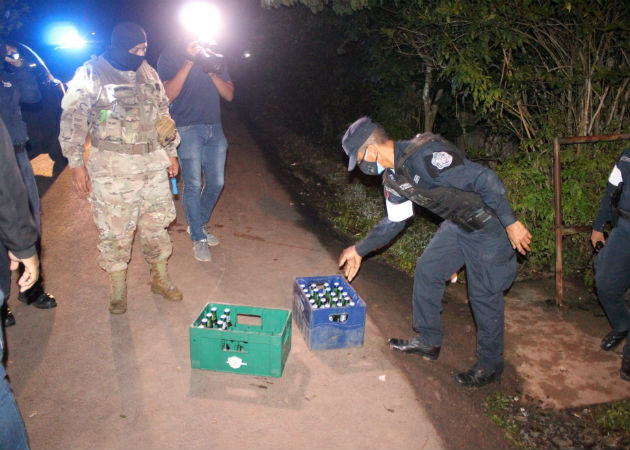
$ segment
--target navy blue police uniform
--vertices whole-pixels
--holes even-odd
[[[455,147],[443,140],[435,140],[422,145],[410,155],[406,152],[412,141],[394,141],[394,153],[396,173],[404,172],[413,184],[423,189],[451,188],[453,196],[476,193],[491,211],[479,229],[468,229],[452,220],[444,220],[416,264],[413,293],[413,329],[419,333],[423,344],[433,347],[441,347],[443,335],[440,319],[441,303],[445,288],[445,282],[464,265],[466,266],[469,299],[477,326],[476,368],[492,370],[500,374],[504,366],[503,354],[504,344],[504,301],[503,292],[510,287],[516,275],[516,256],[508,238],[505,228],[517,220],[506,196],[506,188],[494,171],[471,161]],[[369,232],[365,239],[355,245],[356,251],[362,257],[390,242],[405,227],[404,217],[386,217]],[[386,187],[385,196],[388,207],[408,200],[399,192],[394,192]]]
[[[630,315],[624,299],[624,294],[630,287],[630,148],[626,148],[612,170],[608,179],[606,192],[601,201],[599,210],[592,226],[593,230],[603,232],[607,222],[611,222],[613,226],[605,245],[599,252],[595,260],[595,279],[597,294],[614,332],[620,334],[627,334],[630,327]],[[623,352],[623,357],[630,360],[630,343],[626,342]]]

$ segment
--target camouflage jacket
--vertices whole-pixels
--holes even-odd
[[[83,166],[83,156],[88,138],[90,143],[89,169],[91,176],[109,176],[137,174],[167,168],[170,164],[169,157],[177,156],[176,148],[180,141],[179,136],[164,148],[160,148],[155,124],[160,116],[169,115],[169,104],[163,85],[154,69],[145,60],[136,72],[115,70],[103,57],[93,58],[78,68],[62,101],[62,110],[59,140],[64,155],[68,160],[71,168]]]

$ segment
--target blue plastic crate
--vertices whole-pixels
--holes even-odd
[[[300,277],[295,279],[293,291],[293,316],[310,350],[321,350],[363,346],[366,311],[366,304],[356,293],[341,275],[330,275],[332,276]],[[317,309],[312,309],[299,284],[309,285],[313,283],[321,285],[326,282],[330,284],[339,283],[354,301],[355,306],[336,307]]]

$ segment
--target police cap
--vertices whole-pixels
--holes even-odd
[[[348,171],[352,171],[356,165],[358,151],[377,127],[377,125],[368,117],[361,117],[349,126],[342,139],[342,147],[349,158]]]

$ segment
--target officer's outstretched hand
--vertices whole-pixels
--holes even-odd
[[[349,282],[355,277],[358,271],[361,264],[362,258],[357,252],[354,245],[345,249],[340,256],[339,261],[339,268],[342,268],[345,264],[344,274]]]
[[[505,228],[513,248],[517,250],[520,253],[524,255],[529,251],[531,251],[530,246],[532,236],[528,229],[518,220]]]

